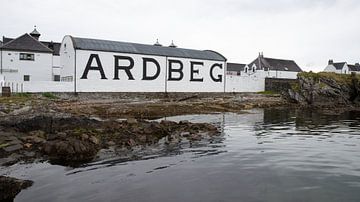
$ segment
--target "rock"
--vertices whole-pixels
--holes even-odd
[[[34,130],[36,131],[31,131],[29,134],[29,135],[33,136],[42,137],[40,138],[45,138],[46,137],[46,133],[44,131],[40,130]]]
[[[24,141],[37,144],[46,142],[47,141],[43,138],[36,136],[27,136],[22,138]]]
[[[132,124],[137,124],[138,122],[136,119],[132,118],[128,118],[127,121],[127,123]]]
[[[108,141],[107,144],[109,146],[113,146],[117,144],[113,141]]]
[[[24,154],[26,157],[34,157],[35,156],[35,152],[30,151],[32,152],[25,151]]]
[[[49,156],[51,160],[59,161],[59,164],[63,164],[65,165],[70,164],[74,162],[86,162],[91,160],[95,157],[97,152],[99,149],[97,145],[92,142],[88,140],[83,140],[77,139],[73,137],[68,137],[68,138],[60,140],[59,139],[48,141],[44,144],[44,146],[42,150],[45,154]],[[92,140],[96,142],[95,138]]]
[[[17,144],[9,146],[3,148],[4,151],[9,152],[13,152],[19,150],[23,148],[23,145],[21,144]]]
[[[99,140],[94,136],[92,136],[89,138],[90,142],[91,142],[97,145],[99,144]]]
[[[16,115],[14,116],[21,114],[29,112],[32,108],[31,106],[25,106],[25,107],[15,110],[10,113],[12,115]]]
[[[190,136],[190,132],[181,132],[180,136],[181,135],[183,137],[189,137]]]
[[[325,107],[334,107],[338,106],[342,107],[346,106],[347,107],[351,106],[355,104],[360,104],[358,101],[360,97],[360,86],[359,77],[355,75],[343,75],[332,73],[324,73],[326,72],[318,73],[308,73],[305,72],[298,74],[298,82],[293,87],[283,94],[289,101],[300,104],[302,106]]]
[[[82,134],[81,136],[82,140],[86,140],[90,138],[89,137],[87,134]]]
[[[26,148],[31,148],[32,146],[32,144],[30,143],[25,143],[24,146]]]
[[[33,182],[28,180],[22,180],[9,177],[1,176],[0,177],[0,201],[13,201],[13,200],[20,191],[29,187],[32,186]]]

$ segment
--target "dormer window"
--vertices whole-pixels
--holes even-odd
[[[25,60],[34,61],[35,57],[34,54],[24,53],[20,53],[19,57],[21,57],[18,59],[23,60]]]

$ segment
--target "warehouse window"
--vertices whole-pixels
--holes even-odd
[[[60,75],[54,75],[54,81],[60,81]]]
[[[24,81],[30,81],[30,75],[24,75]]]
[[[34,61],[35,57],[34,54],[24,53],[20,53],[20,60],[27,60]]]

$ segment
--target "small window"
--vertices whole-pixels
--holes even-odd
[[[20,60],[27,60],[34,61],[35,57],[34,54],[24,53],[20,53]]]
[[[54,75],[54,81],[60,81],[60,75]]]
[[[24,75],[24,81],[30,81],[30,75]]]

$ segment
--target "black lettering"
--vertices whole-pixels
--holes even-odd
[[[130,70],[134,67],[134,61],[131,57],[123,56],[116,56],[116,55],[114,56],[115,60],[115,66],[114,80],[119,80],[119,70],[124,70],[126,73],[128,77],[128,80],[135,80]],[[129,66],[120,66],[119,64],[119,60],[127,60],[131,63],[130,64]]]
[[[168,60],[169,64],[169,65],[168,69],[169,67],[168,81],[178,81],[182,80],[184,75],[182,71],[183,69],[183,63],[181,61],[177,60]],[[173,69],[173,64],[177,64],[179,65],[179,69]],[[179,77],[173,77],[173,73],[179,73]]]
[[[202,66],[205,64],[202,62],[192,62],[191,60],[190,64],[191,68],[190,77],[190,81],[199,82],[203,82],[203,78],[194,78],[194,74],[197,73],[195,74],[199,74],[199,69],[194,69],[195,64],[196,65]]]
[[[79,79],[87,79],[88,72],[91,70],[95,70],[99,71],[101,75],[101,79],[107,79],[106,77],[98,54],[91,54],[88,61],[85,69],[81,78]],[[94,58],[98,66],[91,66]]]
[[[220,69],[224,69],[223,68],[222,64],[221,64],[215,63],[217,64],[212,65],[210,69],[210,75],[211,79],[215,82],[222,82],[222,75],[218,75],[218,78],[215,78],[213,74],[213,71],[215,67],[219,67]]]
[[[155,59],[151,58],[143,58],[143,76],[142,80],[154,80],[159,76],[160,72],[160,65]],[[148,76],[147,73],[147,63],[150,62],[154,64],[155,64],[156,68],[156,72],[155,75],[151,76]]]

